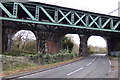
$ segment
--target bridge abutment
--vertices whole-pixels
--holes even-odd
[[[79,56],[87,56],[89,54],[88,51],[87,41],[89,37],[88,35],[79,35],[80,39],[79,52]]]

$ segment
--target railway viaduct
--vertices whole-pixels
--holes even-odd
[[[3,13],[1,14],[0,15],[0,53],[7,51],[11,51],[12,43],[12,37],[20,30],[28,30],[32,31],[35,35],[37,40],[37,52],[40,53],[46,53],[44,52],[52,53],[56,53],[60,51],[61,47],[61,42],[63,38],[66,34],[78,34],[80,38],[80,45],[79,54],[82,55],[88,55],[87,41],[89,37],[93,35],[102,36],[107,42],[108,54],[111,55],[111,53],[115,53],[119,51],[120,51],[120,17],[113,16],[96,13],[85,11],[67,8],[58,6],[40,3],[34,2],[0,2],[0,13]]]

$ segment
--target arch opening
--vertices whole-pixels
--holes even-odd
[[[90,54],[107,54],[108,53],[107,46],[107,41],[104,37],[98,36],[90,36],[88,39],[87,43],[88,47],[88,50]]]
[[[35,53],[36,51],[36,37],[34,33],[32,31],[28,30],[21,30],[19,31],[18,31],[14,34],[12,38],[13,42],[12,47],[12,51],[17,51],[31,53]]]
[[[70,39],[71,44],[72,42],[73,44],[71,47],[70,52],[77,53],[78,54],[79,53],[79,49],[80,39],[78,34],[66,34],[64,38],[64,39],[67,38],[68,38],[68,42]],[[69,46],[69,45],[68,44],[68,46]]]

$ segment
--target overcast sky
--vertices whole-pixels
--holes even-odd
[[[37,2],[35,1],[40,2],[50,4],[61,6],[66,7],[73,8],[81,10],[89,11],[94,12],[105,14],[108,14],[112,11],[118,8],[118,4],[119,0],[31,0],[29,1],[33,1]],[[114,14],[110,14],[113,15],[117,15],[117,12],[112,13]]]
[[[40,2],[50,4],[61,6],[66,7],[77,9],[82,10],[93,12],[105,14],[109,15],[110,12],[112,12],[110,15],[118,16],[118,11],[116,9],[118,8],[118,4],[119,0],[29,0],[31,1]],[[95,36],[93,36],[89,38],[88,43],[89,45],[98,46],[105,47],[106,45],[106,44],[105,40],[101,37]],[[79,44],[79,37],[77,35],[73,35],[74,37],[75,42],[78,44]]]

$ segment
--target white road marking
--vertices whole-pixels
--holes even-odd
[[[110,60],[109,59],[110,67],[112,64]]]
[[[88,66],[93,63],[91,62],[86,65]]]
[[[72,74],[77,72],[83,69],[85,67],[82,67],[74,71],[67,74],[67,76],[72,75]],[[91,62],[86,65],[88,66],[94,62],[97,57],[95,57]]]
[[[83,69],[83,67],[82,67],[78,69],[72,72],[71,72],[68,74],[66,75],[68,76],[79,71]]]
[[[97,57],[96,57],[91,61],[93,62],[88,63],[87,66],[88,66],[94,62]]]
[[[92,60],[95,61],[95,59],[98,57],[96,57]]]

